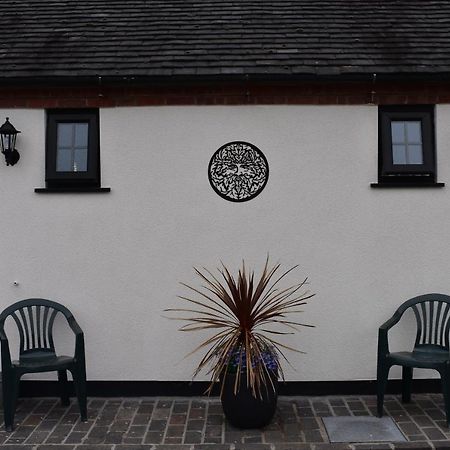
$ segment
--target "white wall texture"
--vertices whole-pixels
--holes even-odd
[[[291,282],[308,275],[311,290],[317,294],[306,307],[301,319],[316,326],[284,340],[307,354],[289,354],[294,370],[286,366],[287,380],[342,380],[375,379],[377,329],[405,299],[427,292],[450,293],[449,261],[450,253],[450,197],[448,186],[442,189],[370,189],[370,183],[377,180],[377,106],[176,106],[100,109],[102,185],[111,187],[110,194],[36,194],[34,188],[44,186],[45,156],[45,110],[0,110],[0,117],[8,116],[21,133],[16,144],[22,156],[16,167],[0,166],[0,276],[0,308],[27,297],[45,297],[65,303],[73,312],[85,332],[89,380],[188,380],[200,356],[183,359],[201,340],[201,335],[176,332],[181,323],[164,319],[163,309],[184,304],[176,296],[187,292],[178,282],[200,285],[191,267],[195,266],[217,267],[220,260],[236,270],[242,259],[261,270],[267,253],[286,268],[298,263],[301,267]],[[220,198],[208,184],[207,169],[211,156],[221,145],[234,140],[249,141],[261,149],[269,162],[270,178],[263,192],[250,202],[232,203]],[[450,104],[436,107],[438,181],[450,183]],[[406,327],[393,332],[393,349],[410,344]]]

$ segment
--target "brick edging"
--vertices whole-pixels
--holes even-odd
[[[149,83],[137,86],[123,85],[77,85],[53,86],[19,85],[0,88],[0,108],[90,108],[130,106],[214,105],[303,105],[408,104],[429,104],[450,103],[450,84],[441,82],[407,82],[402,82],[284,82],[244,82],[179,84],[175,86],[159,86]]]

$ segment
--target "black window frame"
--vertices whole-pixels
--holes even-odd
[[[434,105],[402,105],[400,106],[379,106],[378,115],[378,143],[379,147],[378,168],[378,181],[379,185],[396,186],[428,186],[443,185],[437,182],[435,131],[434,117],[435,113],[435,109]],[[423,164],[393,164],[392,140],[391,123],[394,121],[414,121],[420,121],[421,125],[422,138]]]
[[[64,188],[75,189],[100,188],[100,148],[99,135],[99,113],[98,109],[71,109],[63,110],[59,109],[57,110],[47,110],[46,147],[46,174],[45,179],[47,188]],[[56,170],[57,150],[57,127],[59,123],[66,123],[88,123],[88,148],[87,171],[83,172],[62,172]]]

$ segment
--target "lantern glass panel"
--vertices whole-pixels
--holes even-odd
[[[7,134],[3,134],[1,135],[2,145],[2,151],[4,152],[8,152],[12,150],[14,146],[12,145],[13,137],[16,137],[13,135]]]

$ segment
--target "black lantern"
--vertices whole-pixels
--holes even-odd
[[[5,122],[0,128],[0,132],[1,150],[5,157],[6,164],[7,166],[11,165],[12,166],[16,164],[20,158],[19,152],[15,149],[15,145],[17,134],[21,132],[16,130],[14,126],[9,122],[9,118],[7,117]]]

